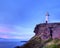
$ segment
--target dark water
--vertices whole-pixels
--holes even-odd
[[[7,41],[1,42],[0,40],[0,48],[15,48],[16,46],[20,46],[26,43],[27,42],[22,42],[18,41],[14,42],[16,41],[12,42],[14,41]]]

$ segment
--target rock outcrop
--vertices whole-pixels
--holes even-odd
[[[53,38],[53,39],[56,38],[60,38],[60,23],[51,23],[45,24],[47,23],[44,23],[36,25],[35,29],[34,30],[35,35],[41,35],[41,37],[44,41],[44,39]]]

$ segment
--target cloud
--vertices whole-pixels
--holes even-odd
[[[9,36],[7,35],[0,35],[0,38],[7,38],[8,40]]]
[[[10,24],[10,26],[6,25],[0,25],[0,34],[1,36],[0,37],[5,38],[9,38],[12,39],[10,38],[21,39],[27,39],[31,38],[34,34],[33,32],[33,28],[27,28],[15,25],[11,26]],[[5,36],[6,37],[4,37],[4,36]]]

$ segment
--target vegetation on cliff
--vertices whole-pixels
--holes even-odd
[[[41,36],[35,36],[31,38],[27,43],[22,46],[19,47],[18,45],[16,48],[60,48],[60,39],[55,38],[55,39],[42,40],[40,37]]]
[[[35,36],[31,38],[27,43],[22,46],[19,47],[18,45],[16,48],[60,48],[60,39],[56,39],[58,38],[54,39],[43,40],[39,37],[41,36]]]

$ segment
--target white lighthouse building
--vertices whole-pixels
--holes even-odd
[[[46,15],[45,21],[46,19],[46,23],[48,23],[49,15],[49,14],[47,11],[46,13],[45,17]]]

